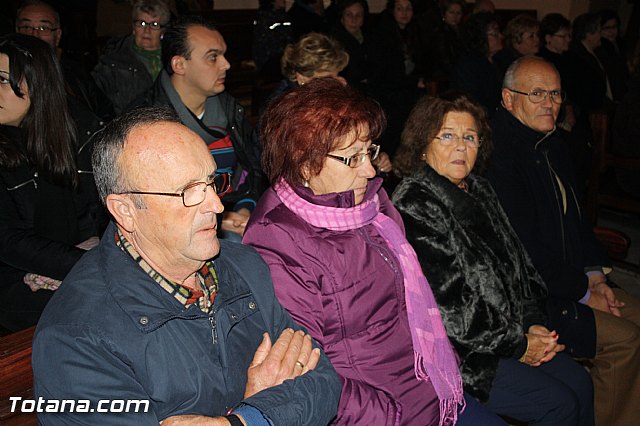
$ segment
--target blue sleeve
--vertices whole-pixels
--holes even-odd
[[[256,408],[248,405],[242,405],[242,406],[234,410],[232,414],[241,415],[247,425],[248,426],[273,426],[273,423],[260,411]]]

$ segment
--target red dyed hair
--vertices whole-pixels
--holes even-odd
[[[263,145],[262,164],[272,186],[282,178],[292,185],[302,184],[306,177],[317,175],[322,169],[328,154],[337,148],[342,138],[351,132],[355,132],[356,140],[377,139],[386,126],[386,118],[379,104],[356,90],[331,77],[315,79],[286,93],[272,102],[266,110],[261,122],[261,140]]]

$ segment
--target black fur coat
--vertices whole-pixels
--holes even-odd
[[[439,306],[447,332],[461,359],[461,372],[466,390],[481,401],[487,401],[500,357],[520,357],[526,349],[526,333],[530,325],[546,323],[543,309],[547,291],[545,284],[533,266],[524,248],[514,232],[491,187],[485,179],[471,174],[467,179],[469,193],[464,191],[425,164],[423,169],[403,180],[394,193],[393,200],[404,220],[407,238],[414,248]]]

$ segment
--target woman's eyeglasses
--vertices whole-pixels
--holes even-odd
[[[371,144],[368,149],[366,153],[359,153],[354,155],[350,157],[346,157],[338,156],[331,154],[327,154],[328,157],[336,160],[341,162],[346,165],[352,168],[356,168],[365,162],[365,158],[369,155],[370,161],[375,161],[379,154],[380,146],[375,144]]]
[[[469,147],[476,148],[480,146],[482,142],[482,138],[474,134],[466,134],[461,137],[453,133],[448,132],[435,137],[435,139],[438,139],[442,145],[446,146],[457,145],[460,140],[464,141],[465,145]]]
[[[165,27],[165,25],[163,25],[159,22],[155,21],[151,22],[147,22],[143,20],[134,20],[133,23],[135,27],[142,29],[149,28],[153,30],[159,30]]]

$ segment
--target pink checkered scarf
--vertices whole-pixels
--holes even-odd
[[[316,227],[337,231],[356,229],[372,223],[399,260],[403,272],[408,320],[411,332],[415,363],[415,373],[418,380],[431,380],[440,402],[440,425],[456,424],[458,405],[464,405],[462,380],[457,365],[456,358],[445,331],[440,313],[426,278],[423,274],[416,255],[400,228],[393,220],[379,211],[379,199],[377,194],[371,199],[350,208],[341,208],[321,206],[308,202],[295,193],[286,181],[281,180],[274,188],[278,196],[285,206],[308,223]]]

